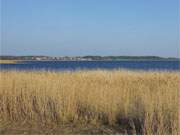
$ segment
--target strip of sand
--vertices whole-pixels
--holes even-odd
[[[0,60],[0,64],[15,64],[19,62],[16,60]]]

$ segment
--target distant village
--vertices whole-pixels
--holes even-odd
[[[72,61],[86,60],[93,60],[89,58],[75,57],[70,57],[64,56],[66,57],[56,57],[42,56],[43,57],[39,56],[41,57],[35,56],[30,59],[32,60],[40,60],[38,61],[43,60],[54,60],[65,61],[69,61],[67,60]]]
[[[39,61],[44,60],[50,61],[53,60],[66,61],[70,60],[68,61],[76,61],[83,60],[81,61],[86,60],[93,60],[90,58],[76,57],[65,56],[59,57],[44,56],[0,56],[0,59],[3,60],[35,60]]]
[[[58,57],[44,56],[0,56],[0,59],[3,60],[35,60],[39,61],[44,60],[50,61],[51,60],[68,61],[80,61],[87,60],[85,61],[89,60],[89,61],[94,59],[91,58],[77,57],[64,56]]]

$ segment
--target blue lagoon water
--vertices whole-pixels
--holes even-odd
[[[13,64],[0,64],[0,69],[7,69],[26,70],[61,70],[59,71],[66,70],[82,70],[86,69],[90,70],[97,69],[106,69],[110,70],[115,69],[119,69],[138,70],[158,70],[177,71],[175,70],[180,71],[180,61],[137,61],[131,61],[127,60],[129,61],[25,61],[21,63]]]

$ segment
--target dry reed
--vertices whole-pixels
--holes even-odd
[[[6,122],[6,121],[35,124],[40,123],[44,125],[57,125],[67,123],[76,123],[102,125],[117,125],[125,130],[132,130],[136,133],[147,134],[147,135],[154,134],[178,134],[179,128],[179,101],[180,79],[180,72],[166,72],[120,71],[122,70],[106,71],[101,70],[93,71],[59,72],[47,71],[9,71],[5,70],[0,72],[0,122]]]

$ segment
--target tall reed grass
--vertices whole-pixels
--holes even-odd
[[[0,72],[0,122],[7,122],[5,121],[25,123],[48,125],[57,125],[69,123],[73,123],[118,126],[124,129],[124,131],[132,130],[135,134],[145,134],[149,135],[154,134],[172,134],[174,135],[179,133],[179,101],[180,79],[180,72],[161,72],[125,71],[121,70],[107,71],[100,70],[92,71],[60,72],[46,71],[11,71],[5,70]]]

